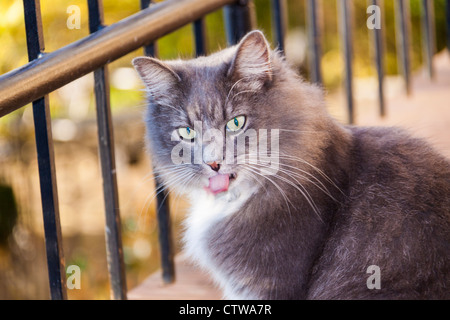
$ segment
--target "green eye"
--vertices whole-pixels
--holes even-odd
[[[227,130],[230,131],[234,132],[240,130],[244,126],[246,119],[246,117],[244,116],[237,116],[239,117],[234,117],[234,118],[227,122],[226,127]]]
[[[184,127],[186,128],[179,128],[178,131],[179,134],[182,138],[187,140],[191,140],[195,138],[196,134],[195,130],[194,130],[189,127]]]

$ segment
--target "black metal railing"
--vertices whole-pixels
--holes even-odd
[[[41,196],[46,243],[48,270],[52,299],[64,299],[68,297],[65,288],[65,273],[63,260],[62,239],[60,225],[58,198],[56,182],[53,145],[51,129],[51,120],[48,96],[44,95],[33,102],[33,113],[38,164],[39,171]],[[26,35],[29,61],[37,60],[44,50],[44,42],[42,30],[42,24],[39,1],[29,1],[24,1]]]
[[[110,103],[110,92],[109,83],[108,68],[106,65],[94,70],[94,85],[95,91],[99,149],[101,168],[102,173],[106,223],[106,230],[105,234],[106,238],[108,269],[109,269],[111,288],[111,294],[114,299],[126,299],[126,280],[122,248],[121,225],[115,162],[113,130]],[[96,32],[103,28],[103,8],[101,0],[88,0],[89,22],[89,30],[91,34]]]
[[[225,23],[228,44],[235,44],[255,26],[253,7],[254,3],[249,0],[168,0],[151,5],[152,0],[140,0],[141,11],[108,27],[103,25],[103,6],[101,0],[88,0],[90,36],[50,53],[45,53],[39,0],[23,0],[29,63],[22,67],[0,76],[0,117],[20,108],[28,103],[33,102],[33,110],[43,215],[51,299],[66,299],[65,277],[53,148],[48,94],[68,83],[94,71],[99,149],[102,173],[106,223],[105,231],[107,247],[107,257],[112,299],[127,299],[125,270],[123,258],[120,216],[116,175],[113,132],[109,92],[108,63],[142,47],[146,55],[157,56],[155,40],[187,24],[192,23],[195,42],[195,52],[197,56],[206,54],[206,43],[204,15],[224,7]],[[175,280],[174,251],[172,240],[169,209],[166,192],[157,192],[157,209],[163,280],[168,283]],[[350,124],[354,121],[354,110],[352,72],[351,0],[337,0],[341,38],[345,63],[345,87]],[[409,5],[407,0],[395,0],[396,26],[399,64],[407,94],[411,89]],[[321,54],[321,34],[318,11],[318,0],[306,0],[309,47],[310,80],[322,85]],[[432,1],[422,0],[422,22],[424,55],[429,75],[433,77],[433,56],[435,52],[434,25]],[[373,29],[374,60],[377,70],[380,115],[385,115],[383,83],[384,75],[383,48],[384,38],[382,29]],[[281,52],[285,51],[284,41],[286,33],[287,5],[286,0],[272,0],[272,18],[276,45]],[[450,0],[446,0],[447,9],[446,13],[447,25],[450,24]],[[371,0],[367,3],[382,7],[382,0]],[[162,190],[161,183],[156,181],[157,191]]]

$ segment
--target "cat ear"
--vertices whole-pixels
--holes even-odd
[[[169,94],[181,80],[178,74],[167,65],[160,60],[148,57],[138,57],[132,60],[132,63],[145,85],[150,96],[157,102],[166,99],[170,96]]]
[[[240,81],[246,84],[255,90],[261,89],[265,82],[272,80],[272,65],[270,59],[270,47],[262,32],[258,31],[252,31],[245,36],[238,45],[237,51],[227,74],[232,77],[234,81]]]

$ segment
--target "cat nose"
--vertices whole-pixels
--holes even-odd
[[[211,169],[217,172],[218,172],[220,168],[220,164],[215,161],[213,162],[206,163],[207,165],[211,167]]]

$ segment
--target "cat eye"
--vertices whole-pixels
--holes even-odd
[[[179,134],[181,138],[182,138],[185,140],[192,140],[196,137],[196,133],[195,130],[194,130],[189,127],[185,127],[183,128],[179,128],[178,131]]]
[[[236,117],[235,117],[229,121],[228,121],[226,125],[226,129],[229,131],[235,132],[239,130],[244,126],[246,119],[246,117],[244,116],[238,116]]]

